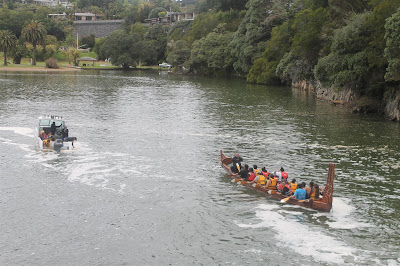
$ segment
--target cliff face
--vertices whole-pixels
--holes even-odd
[[[391,120],[400,121],[400,89],[396,90],[398,91],[395,90],[385,93],[383,101],[384,107],[384,111],[385,113]]]
[[[318,99],[325,100],[337,104],[341,104],[347,106],[352,112],[371,113],[384,113],[390,120],[400,121],[400,89],[390,91],[386,93],[382,102],[372,99],[364,97],[359,97],[359,95],[350,89],[346,90],[337,90],[330,88],[325,88],[318,82],[311,82],[303,80],[291,84],[293,87],[314,93]]]

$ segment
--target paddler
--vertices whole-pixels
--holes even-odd
[[[253,165],[253,167],[255,175],[257,175],[261,172],[260,168],[259,170],[257,165]]]
[[[255,183],[260,186],[265,186],[266,182],[266,178],[261,172],[257,174],[256,175],[256,176],[254,180],[253,179],[253,183]]]
[[[254,169],[252,168],[250,168],[249,171],[250,174],[247,180],[249,182],[250,182],[254,181],[255,177]]]
[[[304,186],[301,182],[298,186],[298,187],[294,193],[294,195],[290,197],[293,197],[298,200],[305,200],[306,198],[306,189],[305,191]]]
[[[239,173],[239,177],[240,176],[242,180],[247,180],[247,179],[249,176],[249,167],[246,163],[243,168],[242,166],[241,169]]]
[[[280,169],[280,173],[283,179],[287,180],[288,177],[288,173],[284,171],[284,169],[282,166]]]
[[[235,153],[233,157],[232,156],[232,161],[233,165],[231,167],[231,171],[235,173],[239,173],[240,166],[241,168],[241,162],[244,160],[240,157],[239,153]],[[238,169],[237,165],[238,167],[239,165],[239,169]]]
[[[298,186],[296,182],[296,179],[292,179],[292,182],[290,184],[290,188],[293,193],[295,192]]]
[[[271,174],[270,173],[269,178],[267,182],[267,189],[272,190],[276,190],[277,188],[277,181],[278,181],[277,177]]]
[[[266,169],[266,167],[262,167],[261,172],[267,179],[269,177],[269,173]]]

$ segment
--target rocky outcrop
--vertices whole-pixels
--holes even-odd
[[[383,99],[384,109],[385,114],[389,117],[389,119],[396,121],[400,121],[400,89],[396,89],[398,90],[394,90],[386,92]]]
[[[303,80],[291,84],[292,86],[299,89],[314,93],[318,99],[319,99],[331,102],[335,104],[339,104],[347,106],[352,112],[367,113],[383,113],[392,120],[400,121],[400,89],[390,91],[386,93],[382,102],[375,99],[365,97],[361,97],[354,91],[350,89],[342,90],[323,87],[320,82],[313,82]]]

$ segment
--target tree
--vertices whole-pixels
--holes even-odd
[[[107,58],[111,58],[112,64],[117,66],[120,65],[125,69],[129,69],[130,65],[135,67],[140,61],[148,61],[150,56],[154,55],[154,49],[150,46],[145,44],[140,38],[139,34],[131,35],[122,30],[117,30],[107,37],[103,43],[100,48],[101,54],[106,56]]]
[[[15,64],[19,64],[21,63],[21,59],[27,56],[28,52],[28,51],[22,38],[18,39],[16,46],[12,49],[10,55],[12,56],[14,65]]]
[[[241,76],[247,75],[251,67],[256,59],[262,56],[262,54],[266,47],[266,42],[270,37],[271,29],[267,29],[268,17],[274,15],[270,11],[274,4],[272,0],[249,0],[246,5],[247,11],[245,16],[243,19],[230,44],[232,55],[235,59],[234,68],[237,74]]]
[[[232,62],[233,60],[230,53],[229,44],[234,34],[233,32],[229,32],[224,29],[225,24],[220,24],[216,30],[210,33],[206,36],[198,40],[193,43],[193,47],[191,51],[191,56],[188,62],[190,66],[191,70],[200,74],[209,75],[228,75],[233,71]]]
[[[79,50],[75,48],[71,47],[69,47],[66,52],[66,55],[68,59],[70,65],[71,63],[71,59],[73,63],[76,67],[78,65],[77,60],[77,59],[80,55],[81,54]]]
[[[397,26],[400,25],[400,8],[391,17],[386,20],[385,29],[385,34],[386,46],[384,51],[385,53],[385,57],[388,61],[388,67],[386,71],[385,78],[386,81],[400,81],[400,28]]]
[[[32,20],[27,26],[23,28],[22,33],[22,35],[26,41],[32,44],[33,48],[33,52],[32,65],[36,65],[36,46],[43,43],[45,39],[46,35],[47,32],[42,23],[35,20]]]
[[[16,45],[17,40],[16,37],[11,31],[7,30],[0,30],[0,48],[3,52],[4,54],[4,65],[7,66],[7,52],[14,48]]]
[[[173,65],[179,67],[183,65],[190,57],[190,52],[191,52],[189,43],[187,41],[181,40],[177,40],[179,41],[171,41],[168,45],[169,55],[168,53],[167,62],[168,62]]]
[[[147,41],[151,42],[151,45],[154,49],[156,53],[156,61],[160,62],[164,60],[165,59],[165,55],[167,42],[167,35],[166,31],[164,27],[160,25],[155,25],[149,28],[144,36],[144,40]]]
[[[95,44],[95,35],[93,34],[88,35],[90,36],[85,36],[81,38],[80,42],[81,46],[84,46],[84,48],[93,48]]]

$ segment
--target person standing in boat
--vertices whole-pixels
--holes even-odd
[[[62,135],[63,140],[66,140],[68,137],[69,131],[67,127],[66,126],[63,128]]]
[[[232,162],[233,164],[231,168],[231,171],[235,173],[239,173],[240,166],[241,168],[241,162],[244,160],[240,157],[239,153],[235,153],[233,159],[232,157]],[[239,169],[238,169],[237,165],[238,167],[239,165]]]
[[[54,136],[56,131],[56,129],[57,127],[61,127],[61,123],[59,126],[56,126],[55,122],[53,120],[53,123],[51,125],[50,132],[52,136]]]

